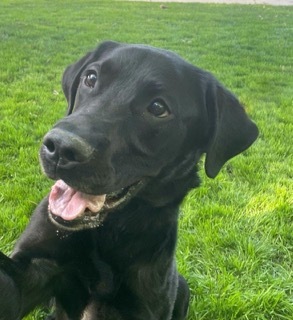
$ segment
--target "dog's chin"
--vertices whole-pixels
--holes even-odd
[[[98,213],[93,216],[89,215],[85,215],[72,221],[68,221],[61,218],[61,217],[57,216],[54,214],[49,210],[48,214],[49,214],[50,221],[59,229],[62,229],[68,231],[78,231],[88,229],[96,228],[100,226],[104,220],[107,214],[105,212],[103,213]]]
[[[145,184],[141,181],[137,182],[118,191],[103,195],[95,196],[86,194],[70,187],[66,183],[59,179],[52,188],[49,198],[49,203],[48,214],[51,221],[54,224],[59,228],[69,231],[75,231],[96,228],[102,225],[108,214],[110,214],[126,205],[141,189]],[[76,203],[77,208],[72,208],[72,211],[77,210],[74,214],[70,211],[72,203]],[[62,198],[67,198],[64,201],[60,200]],[[77,201],[76,198],[82,199]],[[67,204],[64,206],[64,202]]]

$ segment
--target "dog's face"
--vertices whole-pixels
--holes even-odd
[[[45,136],[40,155],[45,174],[57,181],[52,189],[49,200],[50,217],[60,226],[78,229],[97,226],[105,215],[144,191],[151,181],[169,180],[170,172],[176,177],[176,172],[188,158],[189,168],[202,153],[207,153],[206,170],[209,176],[214,177],[227,160],[248,147],[257,137],[257,127],[248,119],[238,101],[209,74],[189,64],[176,55],[166,51],[146,46],[124,45],[112,42],[106,42],[74,64],[68,67],[63,76],[63,89],[68,101],[68,115],[54,126],[52,130]]]

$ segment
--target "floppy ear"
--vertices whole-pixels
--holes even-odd
[[[121,45],[117,42],[110,41],[106,41],[101,44],[93,51],[88,53],[83,57],[75,63],[67,67],[63,75],[62,82],[62,88],[68,103],[68,112],[67,110],[68,116],[72,112],[75,102],[75,98],[80,81],[80,77],[83,71],[87,65],[97,60],[104,54],[108,52],[112,49]]]
[[[206,104],[210,126],[209,143],[206,151],[205,170],[207,175],[211,178],[215,178],[226,161],[240,153],[249,147],[256,139],[258,135],[258,130],[256,125],[248,117],[243,107],[234,95],[224,88],[215,80],[208,85],[206,93]]]

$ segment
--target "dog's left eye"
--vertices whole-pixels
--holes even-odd
[[[169,109],[165,103],[166,102],[159,100],[157,100],[153,102],[147,108],[150,113],[155,116],[160,118],[164,118],[171,114],[170,113]]]
[[[85,77],[84,81],[85,85],[91,88],[94,88],[95,84],[97,80],[97,76],[96,73],[92,72],[88,74]]]

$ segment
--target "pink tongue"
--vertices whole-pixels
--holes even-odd
[[[65,220],[73,220],[80,216],[84,215],[86,208],[93,213],[99,212],[103,206],[105,201],[106,195],[97,195],[99,196],[90,195],[77,191],[68,186],[64,181],[58,180],[53,186],[50,193],[49,198],[49,210],[55,215],[60,217]]]

